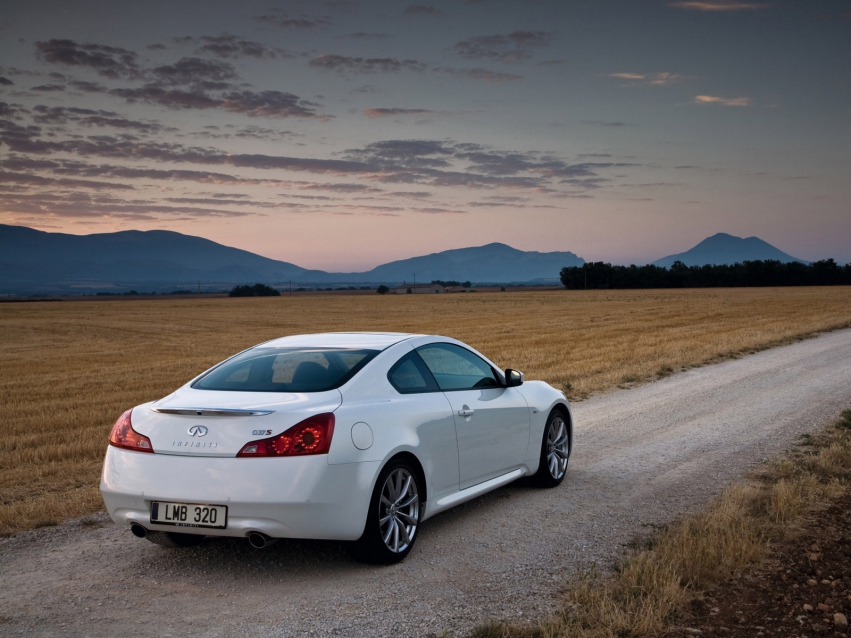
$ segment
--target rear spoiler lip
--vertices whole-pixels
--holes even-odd
[[[181,407],[169,408],[151,407],[150,409],[154,412],[165,414],[192,416],[212,416],[229,417],[262,416],[274,413],[274,410],[260,410],[229,408],[203,408]]]

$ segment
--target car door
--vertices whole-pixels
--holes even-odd
[[[464,489],[503,474],[521,465],[525,461],[530,429],[529,410],[524,398],[515,388],[507,388],[490,365],[474,353],[458,345],[446,343],[433,343],[416,348],[418,353],[451,404],[455,420],[459,454],[460,488]]]
[[[437,500],[440,496],[458,491],[459,482],[459,464],[456,429],[450,404],[416,351],[410,351],[389,369],[387,379],[401,397],[387,404],[395,414],[393,427],[406,426],[413,429],[419,442],[418,457],[424,468],[428,484],[429,500]]]

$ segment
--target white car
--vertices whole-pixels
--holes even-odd
[[[429,517],[525,476],[540,487],[556,487],[564,477],[573,443],[572,415],[565,394],[540,381],[525,382],[522,373],[509,369],[504,373],[480,353],[452,338],[396,333],[329,333],[286,337],[257,345],[220,363],[165,398],[133,408],[119,417],[111,432],[100,487],[109,514],[116,523],[129,526],[134,534],[170,548],[195,544],[207,536],[247,537],[252,546],[261,548],[280,538],[333,539],[350,542],[354,557],[383,564],[401,561],[412,549],[419,525]]]

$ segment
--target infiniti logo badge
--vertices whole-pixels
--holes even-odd
[[[195,437],[201,437],[205,436],[208,432],[208,428],[204,426],[200,425],[196,425],[188,428],[188,435]]]

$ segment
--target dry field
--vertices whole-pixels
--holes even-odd
[[[504,367],[509,365],[566,390],[573,397],[666,374],[678,369],[758,350],[831,329],[851,326],[851,287],[831,288],[515,292],[448,295],[393,295],[77,302],[0,304],[0,535],[40,526],[103,509],[97,487],[107,434],[118,414],[136,404],[161,397],[213,364],[247,346],[282,335],[335,330],[386,330],[445,334],[468,342]]]

